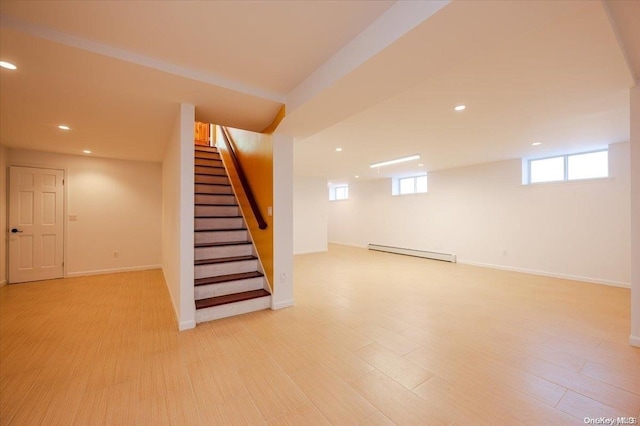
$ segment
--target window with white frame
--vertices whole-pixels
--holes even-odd
[[[395,178],[393,180],[392,195],[400,195],[420,193],[427,193],[427,175],[423,175]]]
[[[329,197],[330,201],[348,200],[348,185],[344,184],[336,184],[334,185],[329,185]]]
[[[597,151],[528,160],[528,176],[527,183],[538,183],[579,180],[583,179],[604,178],[608,177],[608,150]]]

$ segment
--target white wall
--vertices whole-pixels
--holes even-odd
[[[7,228],[6,220],[7,206],[7,159],[8,151],[4,146],[0,145],[0,285],[6,284],[7,274],[6,264],[7,258],[6,248]]]
[[[139,162],[98,158],[89,156],[60,154],[26,150],[8,149],[8,165],[28,166],[56,168],[65,170],[65,216],[76,215],[77,221],[65,220],[65,272],[66,276],[155,268],[159,268],[161,257],[160,246],[161,168],[159,163]],[[118,257],[114,257],[114,251],[118,251]]]
[[[637,81],[636,87],[632,88],[630,92],[631,154],[630,152],[631,164],[631,265],[631,281],[632,285],[631,314],[631,330],[630,343],[636,346],[640,346],[640,86],[640,81]]]
[[[329,209],[329,242],[363,246],[371,243],[457,254],[459,261],[475,264],[616,285],[630,286],[630,254],[629,143],[610,145],[610,178],[590,181],[522,186],[521,181],[521,160],[511,160],[429,173],[429,193],[392,197],[390,180],[365,181],[349,186],[350,200],[331,202]]]
[[[195,327],[194,270],[194,192],[194,133],[195,109],[193,105],[181,105],[177,113],[172,133],[163,157],[162,174],[162,265],[167,287],[171,296],[180,331]]]
[[[328,197],[327,182],[323,179],[295,176],[293,184],[293,250],[294,254],[301,254],[327,251],[327,223],[329,202]]]

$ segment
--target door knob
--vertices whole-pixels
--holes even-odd
[[[11,233],[22,233],[23,231],[16,229],[18,228],[13,228],[12,230],[11,228]]]

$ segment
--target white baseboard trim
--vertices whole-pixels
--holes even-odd
[[[635,336],[631,335],[629,339],[629,341],[630,345],[638,347],[640,347],[640,336]]]
[[[368,245],[366,244],[362,245],[360,244],[356,244],[343,242],[333,241],[328,241],[329,244],[346,246],[360,248],[367,249],[368,247]]]
[[[179,325],[179,331],[182,331],[192,329],[196,327],[196,323],[195,320],[190,320],[188,321],[180,322]]]
[[[579,276],[568,274],[555,273],[537,270],[515,267],[477,262],[458,259],[458,263],[468,265],[488,268],[509,271],[556,278],[590,283],[625,288],[630,288],[630,283]]]
[[[75,272],[67,272],[65,277],[73,277],[93,275],[109,274],[114,273],[128,272],[141,271],[155,269],[161,269],[163,265],[146,265],[142,266],[138,266],[119,268],[85,271]]]
[[[298,251],[294,251],[293,255],[315,254],[313,253],[324,253],[328,251],[328,248],[324,248],[326,249],[308,250]]]
[[[272,304],[271,309],[273,310],[277,310],[292,306],[294,305],[294,299],[291,299],[283,301],[278,302],[274,302],[272,297]]]

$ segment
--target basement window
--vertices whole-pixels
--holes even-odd
[[[534,184],[534,183],[557,182],[599,178],[605,178],[609,176],[608,169],[608,150],[597,151],[528,160],[528,176],[527,183]]]
[[[329,185],[329,200],[331,201],[348,200],[348,185],[344,184],[338,184],[336,185]]]
[[[421,193],[427,193],[427,175],[410,176],[410,177],[393,178],[392,195],[401,195]]]

